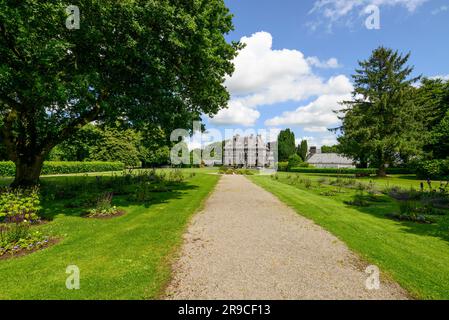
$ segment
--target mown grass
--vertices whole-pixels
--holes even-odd
[[[302,215],[314,221],[341,239],[354,251],[367,261],[380,267],[386,275],[390,276],[406,289],[414,298],[431,299],[449,299],[449,215],[435,217],[437,222],[431,225],[396,221],[385,216],[389,213],[398,211],[399,203],[387,196],[380,196],[380,201],[371,204],[367,207],[358,207],[346,205],[344,201],[352,200],[358,191],[346,188],[340,188],[341,193],[336,192],[329,196],[323,196],[323,192],[335,192],[336,186],[318,185],[317,180],[324,177],[313,175],[300,175],[304,178],[309,177],[312,181],[312,186],[306,189],[305,184],[292,182],[293,174],[280,173],[277,180],[266,176],[252,176],[250,179],[275,195]],[[399,186],[406,187],[413,185],[420,185],[418,181],[396,177],[384,180],[376,178],[375,183],[379,186],[393,186],[399,181]]]
[[[415,188],[413,189],[420,190],[420,182],[424,183],[426,189],[427,187],[427,182],[423,180],[416,179],[416,175],[389,175],[386,177],[379,177],[375,176],[363,177],[357,178],[358,181],[362,181],[367,182],[371,181],[380,187],[391,187],[395,186],[405,189]],[[316,181],[323,178],[328,178],[332,179],[341,178],[343,179],[348,178],[355,178],[355,176],[350,174],[331,174],[301,173],[290,173],[301,177],[311,179],[312,181]],[[432,185],[437,188],[440,182],[440,181],[432,181]],[[286,175],[289,173],[280,173]]]
[[[40,229],[43,233],[59,237],[61,242],[46,249],[21,257],[0,261],[0,299],[154,299],[159,297],[170,278],[171,261],[182,241],[182,235],[190,218],[200,207],[219,179],[217,175],[204,174],[200,171],[186,170],[194,173],[184,182],[177,185],[169,192],[159,192],[154,194],[151,202],[145,205],[132,203],[125,197],[115,197],[115,204],[128,213],[123,216],[106,220],[89,219],[81,217],[82,210],[78,208],[67,209],[66,204],[71,200],[57,201],[43,202],[45,216],[53,220],[45,224],[34,228]],[[66,268],[70,265],[77,265],[80,270],[80,290],[68,290],[65,285],[67,277]],[[86,179],[86,177],[49,177],[44,179],[45,184],[77,179]]]

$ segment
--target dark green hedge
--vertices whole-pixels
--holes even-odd
[[[340,169],[334,168],[292,168],[288,171],[292,172],[301,173],[314,173],[335,174],[376,174],[377,170],[377,169],[373,168],[365,169],[341,168]]]
[[[124,169],[124,164],[120,162],[45,162],[42,171],[42,175],[63,174],[85,173],[94,172],[119,171]],[[15,166],[13,162],[0,162],[0,176],[15,176]]]
[[[300,168],[296,167],[289,170],[290,172],[303,173],[312,173],[335,174],[353,174],[368,175],[372,175],[377,174],[377,169],[375,168],[359,169],[361,168],[339,168],[341,169],[333,168]],[[415,172],[414,170],[407,168],[387,168],[387,174],[414,174]]]

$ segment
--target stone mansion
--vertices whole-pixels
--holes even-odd
[[[252,135],[245,137],[236,134],[232,139],[226,140],[224,143],[223,158],[222,164],[225,166],[251,168],[266,168],[274,166],[276,159],[275,155],[277,154],[275,147],[275,143],[271,142],[267,143],[264,142],[261,135]]]

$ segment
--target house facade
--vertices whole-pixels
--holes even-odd
[[[338,168],[336,169],[345,168],[356,168],[354,161],[351,159],[336,153],[321,153],[320,149],[315,147],[311,147],[307,159],[307,163],[317,168]]]
[[[274,143],[264,143],[261,135],[253,135],[244,137],[237,135],[226,141],[225,140],[223,154],[223,165],[233,167],[256,168],[265,168],[273,166],[275,162],[275,158]]]

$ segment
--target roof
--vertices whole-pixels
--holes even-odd
[[[310,157],[307,161],[308,163],[315,164],[337,164],[348,165],[352,165],[354,161],[351,159],[340,155],[336,153],[318,153],[310,156]]]

